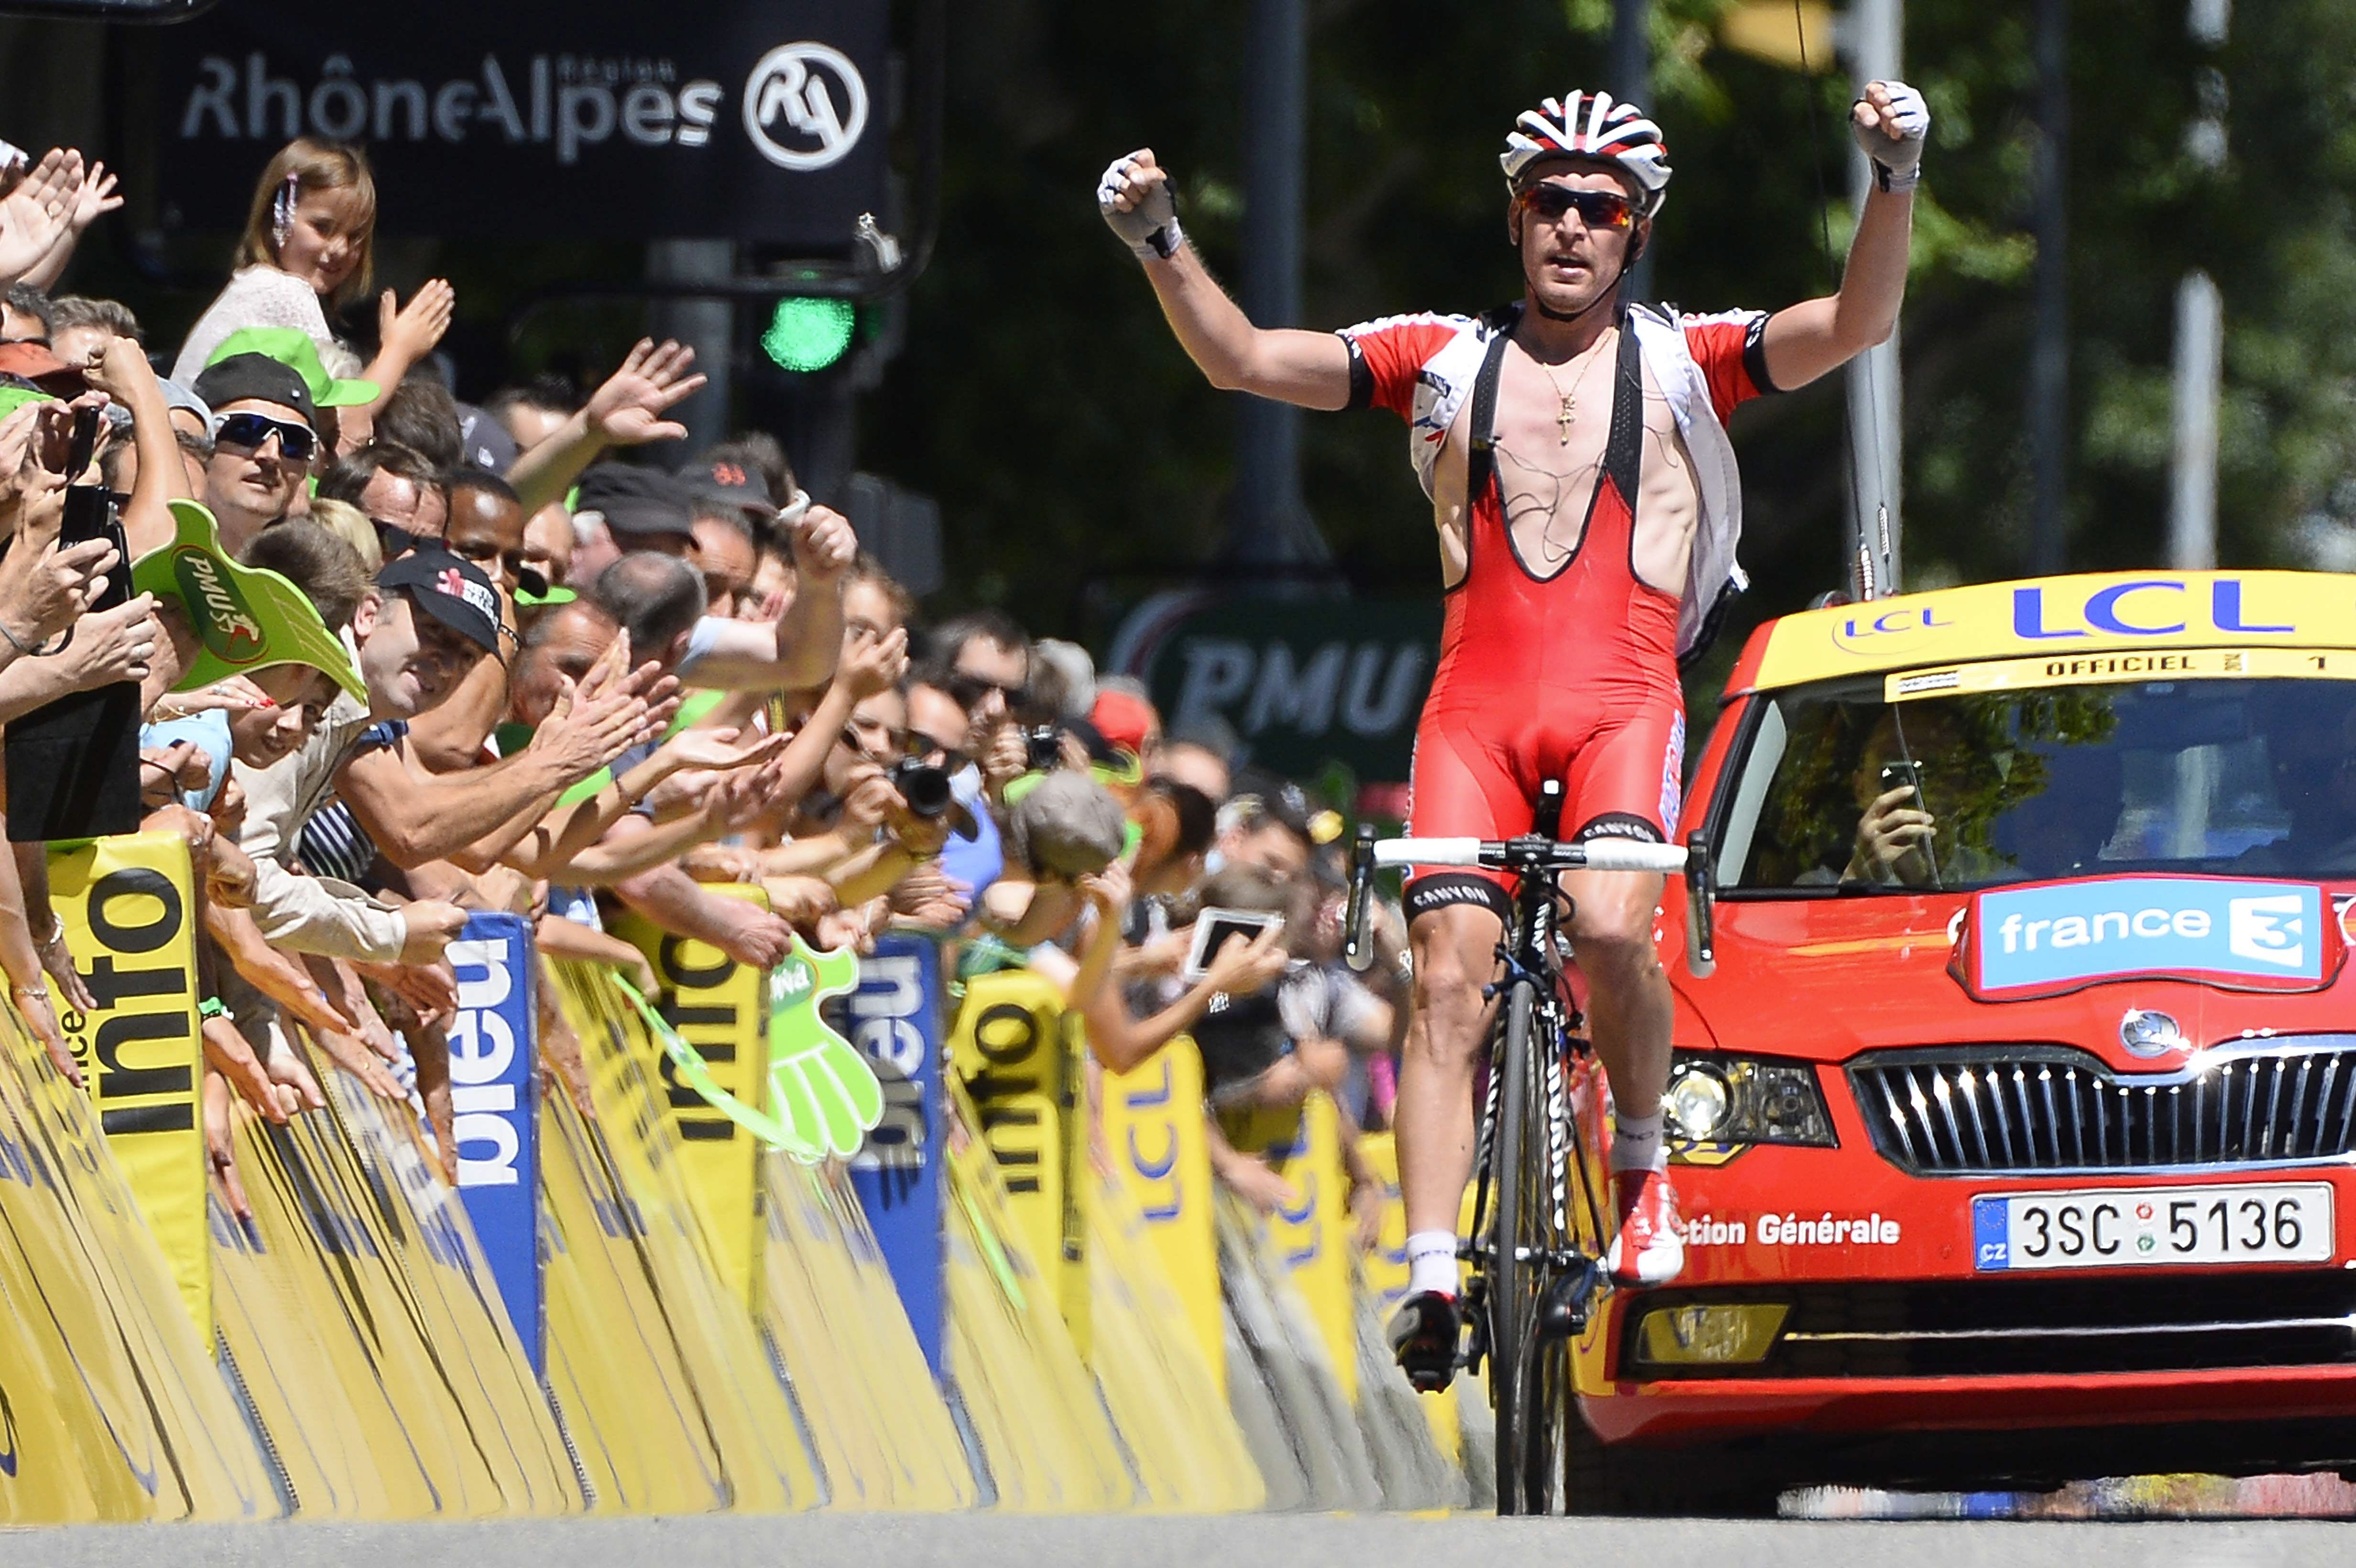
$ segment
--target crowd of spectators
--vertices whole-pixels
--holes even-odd
[[[0,725],[84,691],[137,688],[140,827],[185,838],[198,870],[207,1140],[230,1202],[241,1209],[229,1130],[232,1095],[278,1123],[326,1104],[290,1024],[377,1094],[421,1104],[445,1164],[454,1157],[444,1029],[457,1001],[446,948],[474,910],[508,910],[531,919],[543,955],[612,962],[652,990],[647,960],[607,930],[623,911],[762,968],[790,948],[863,945],[894,924],[939,932],[960,980],[1009,965],[1045,974],[1084,1017],[1097,1068],[1127,1072],[1187,1031],[1202,1048],[1215,1168],[1248,1200],[1272,1209],[1294,1197],[1261,1152],[1313,1089],[1334,1094],[1349,1129],[1385,1119],[1402,1015],[1397,940],[1365,981],[1340,965],[1339,817],[1283,780],[1235,775],[1231,736],[1167,733],[1143,689],[992,611],[931,626],[840,516],[803,494],[776,440],[749,432],[680,460],[675,406],[703,384],[686,347],[646,340],[586,394],[548,378],[504,388],[477,407],[455,400],[440,345],[455,304],[446,282],[379,295],[357,335],[347,314],[369,303],[378,210],[366,158],[354,148],[297,139],[263,168],[228,282],[177,346],[151,343],[123,304],[60,291],[78,240],[120,203],[110,175],[69,151],[0,160]],[[195,502],[210,517],[221,559],[276,574],[298,591],[268,659],[218,679],[189,604],[119,587],[133,562],[174,542]],[[41,843],[0,857],[0,958],[17,1012],[64,1075],[80,1080],[59,1015],[94,1005],[51,904]],[[542,987],[542,1061],[586,1105],[579,1047]],[[123,540],[60,541],[70,496],[109,495]],[[1280,916],[1188,966],[1203,910]],[[1369,1225],[1371,1175],[1352,1152],[1355,1210]],[[78,415],[101,411],[90,462],[75,446]]]

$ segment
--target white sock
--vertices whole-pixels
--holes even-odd
[[[1453,1231],[1415,1232],[1407,1238],[1406,1252],[1410,1270],[1409,1295],[1434,1292],[1454,1298],[1459,1293],[1458,1236]]]
[[[1615,1110],[1613,1119],[1614,1135],[1610,1152],[1609,1166],[1612,1172],[1649,1170],[1665,1173],[1668,1156],[1665,1137],[1665,1115],[1658,1111],[1647,1117],[1632,1117]]]

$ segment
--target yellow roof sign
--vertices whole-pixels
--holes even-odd
[[[2279,571],[2143,571],[2057,577],[1965,586],[1794,614],[1775,622],[1750,688],[1770,688],[1851,676],[1997,658],[2067,658],[2104,652],[2226,645],[2233,647],[2356,647],[2356,576]]]

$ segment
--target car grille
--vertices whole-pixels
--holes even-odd
[[[1630,1329],[1622,1341],[1622,1373],[1648,1380],[1912,1377],[2141,1372],[2261,1367],[2338,1366],[2356,1361],[2356,1278],[2346,1270],[2309,1270],[2223,1274],[1826,1285],[1648,1292],[1626,1316]],[[1771,1300],[1791,1305],[1780,1335],[1763,1362],[1746,1366],[1655,1366],[1643,1360],[1637,1327],[1650,1311],[1689,1305]]]
[[[2356,1036],[2295,1037],[2220,1049],[2184,1070],[2163,1074],[2119,1074],[2087,1053],[2058,1046],[1959,1047],[1873,1054],[1849,1064],[1849,1083],[1878,1150],[1910,1173],[1931,1176],[2046,1174],[2280,1165],[2340,1158],[2356,1147]]]

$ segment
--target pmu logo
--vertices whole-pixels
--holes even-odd
[[[755,146],[773,164],[790,170],[811,171],[832,165],[849,154],[862,133],[869,113],[868,93],[862,78],[851,61],[839,50],[816,41],[802,41],[780,46],[761,58],[748,79],[743,102],[744,123]]]

